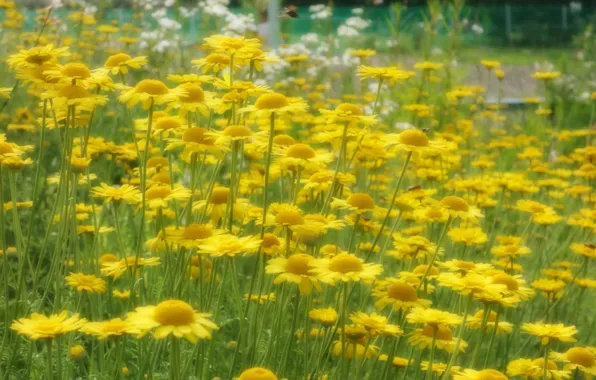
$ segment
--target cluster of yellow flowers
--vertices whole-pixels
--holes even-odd
[[[551,89],[560,72],[537,72],[532,77],[544,82],[547,100],[528,98],[525,109],[537,110],[518,126],[502,104],[485,104],[486,87],[446,85],[441,62],[418,62],[411,71],[395,65],[380,67],[360,65],[355,75],[376,85],[376,92],[341,93],[344,89],[322,81],[314,86],[304,78],[309,56],[269,56],[259,39],[216,35],[204,38],[204,57],[191,61],[196,70],[153,72],[148,57],[115,52],[97,69],[80,62],[85,58],[57,41],[45,44],[38,41],[4,59],[18,84],[2,89],[5,133],[0,136],[0,228],[4,327],[0,355],[0,373],[18,373],[17,378],[201,378],[220,378],[245,380],[371,378],[483,380],[592,378],[596,374],[595,321],[589,306],[594,303],[595,213],[596,146],[591,145],[595,129],[565,130],[550,117],[556,94]],[[286,75],[303,76],[268,86],[257,80],[264,66],[283,59],[288,63]],[[406,128],[395,127],[394,112],[381,101],[388,96],[402,99]],[[500,82],[507,78],[498,61],[483,60],[484,73]],[[20,335],[47,345],[19,348]],[[369,49],[350,52],[362,62],[377,53]],[[47,363],[35,364],[33,354],[45,349]],[[90,25],[95,21],[75,14],[79,23]],[[112,34],[116,26],[102,25],[101,33]],[[79,365],[62,366],[67,356]]]

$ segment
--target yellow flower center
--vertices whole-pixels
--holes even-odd
[[[516,279],[513,277],[507,274],[498,274],[492,277],[492,279],[493,283],[497,284],[501,284],[507,286],[507,289],[510,290],[514,291],[519,289],[519,285]]]
[[[184,89],[186,93],[186,95],[180,97],[180,101],[187,103],[202,103],[205,98],[204,92],[200,86],[192,83],[187,83],[179,86]]]
[[[224,204],[228,202],[229,189],[225,187],[217,187],[212,190],[212,193],[209,199],[209,202],[213,204]]]
[[[230,64],[230,59],[227,55],[214,53],[209,55],[205,58],[205,62],[211,64],[227,65]]]
[[[414,268],[413,273],[419,275],[424,275],[428,269],[428,265],[424,264],[423,264]],[[430,270],[428,274],[430,276],[434,276],[439,274],[439,269],[433,266]]]
[[[167,158],[158,156],[159,157],[152,157],[147,160],[147,167],[151,168],[155,168],[166,167],[168,164],[168,160]]]
[[[505,375],[500,372],[493,369],[486,369],[479,372],[476,378],[476,380],[508,380],[508,379]]]
[[[262,110],[267,109],[272,110],[279,109],[285,107],[289,105],[289,101],[284,95],[277,93],[268,93],[260,95],[255,104],[255,108]]]
[[[2,154],[13,153],[14,151],[11,145],[5,142],[0,142],[0,154]]]
[[[304,224],[304,220],[300,213],[296,211],[282,211],[276,215],[275,219],[275,223],[286,226],[289,225],[300,225]]]
[[[363,114],[361,107],[358,106],[353,104],[347,103],[344,103],[340,104],[336,107],[336,111],[345,113],[353,115],[360,116]]]
[[[440,325],[436,326],[430,325],[425,325],[422,332],[423,335],[432,339],[435,333],[438,340],[444,340],[449,341],[453,339],[453,334],[451,330],[448,326]]]
[[[530,210],[534,213],[544,213],[546,209],[543,205],[536,203],[532,203],[530,206]]]
[[[413,146],[418,147],[424,147],[429,145],[429,141],[425,133],[421,131],[417,130],[406,130],[399,134],[399,141],[401,144]]]
[[[593,367],[596,363],[596,357],[594,353],[587,349],[582,347],[575,347],[568,350],[565,355],[567,359],[572,363],[580,365],[586,367]]]
[[[185,239],[197,240],[200,239],[205,239],[212,236],[212,229],[208,225],[198,224],[191,224],[185,228],[181,236]]]
[[[308,275],[309,268],[309,264],[311,257],[305,254],[294,254],[287,259],[285,266],[285,270],[290,273],[298,275]]]
[[[171,184],[171,179],[169,173],[166,171],[161,171],[161,172],[154,175],[151,179],[152,182],[160,184],[167,184],[167,185]]]
[[[84,64],[78,63],[70,63],[62,66],[61,72],[64,76],[72,78],[78,78],[83,79],[88,78],[92,75],[90,71]]]
[[[251,368],[244,371],[237,380],[278,380],[278,377],[274,373],[267,369],[258,367],[254,367],[256,368]]]
[[[278,135],[273,138],[273,143],[277,145],[284,146],[290,146],[295,144],[296,143],[295,139],[290,136],[282,134]]]
[[[176,300],[169,300],[162,302],[155,307],[153,318],[162,325],[166,325],[181,326],[188,325],[194,322],[194,311],[192,307],[184,301]]]
[[[275,246],[280,246],[280,242],[278,238],[274,235],[270,233],[266,233],[263,237],[261,245],[264,248],[269,248]]]
[[[194,127],[196,128],[190,128],[185,131],[181,139],[186,142],[207,144],[211,146],[212,142],[211,139],[205,136],[206,128]]]
[[[455,196],[445,196],[441,201],[441,205],[446,208],[450,210],[456,211],[467,212],[469,209],[467,202],[463,199],[459,197]]]
[[[113,68],[127,61],[133,59],[127,54],[123,53],[119,53],[109,57],[106,61],[104,66],[108,68]]]
[[[146,199],[148,200],[163,199],[170,195],[171,194],[171,190],[169,186],[157,186],[150,188],[146,193]]]
[[[363,265],[361,261],[356,257],[348,254],[342,253],[332,258],[329,265],[329,269],[334,272],[344,273],[359,272],[363,271]]]
[[[168,87],[162,82],[158,80],[146,79],[138,83],[135,88],[135,92],[140,93],[144,93],[153,96],[164,95],[169,92]]]
[[[233,138],[251,137],[252,133],[247,127],[239,125],[240,126],[230,126],[226,128],[223,132],[224,135]]]
[[[32,64],[41,66],[42,65],[52,59],[52,55],[45,53],[39,53],[37,54],[31,55],[26,58],[25,59],[26,62]]]
[[[303,159],[307,160],[308,159],[314,158],[316,154],[314,150],[310,146],[306,144],[299,143],[290,146],[287,151],[286,154],[287,157]]]
[[[59,97],[63,97],[69,99],[79,99],[89,97],[89,92],[84,88],[80,86],[66,86],[60,89],[58,95]]]
[[[363,193],[353,193],[348,197],[347,202],[350,206],[355,207],[359,209],[372,209],[375,207],[375,203],[373,199],[370,195]]]
[[[409,284],[405,283],[395,283],[390,285],[388,289],[388,295],[390,298],[406,302],[413,302],[418,299],[416,291],[414,287]]]
[[[172,117],[163,117],[158,120],[155,125],[156,129],[160,130],[164,130],[177,129],[182,127],[182,123],[176,118]]]
[[[103,255],[102,255],[99,260],[100,265],[101,264],[111,262],[115,262],[119,260],[115,254],[108,253]]]

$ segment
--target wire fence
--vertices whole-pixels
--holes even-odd
[[[550,5],[513,5],[504,3],[500,5],[478,5],[465,7],[462,13],[464,23],[462,36],[466,45],[501,45],[539,47],[550,47],[569,44],[574,37],[584,32],[587,26],[596,24],[596,6]],[[326,33],[330,30],[334,30],[352,16],[354,7],[334,6],[331,20],[315,20],[311,18],[306,5],[299,10],[300,18],[283,23],[282,32],[297,36],[312,32]],[[376,35],[388,39],[392,38],[392,32],[398,25],[395,13],[391,7],[364,7],[362,17],[372,22],[362,33]],[[401,34],[416,38],[424,34],[423,21],[428,9],[424,6],[410,6],[402,10],[399,20],[399,30]],[[133,20],[133,13],[131,9],[118,8],[105,10],[99,23],[106,23],[116,20],[120,23],[139,23],[139,18]],[[199,13],[182,21],[183,33],[192,39],[198,30],[203,28],[205,22],[213,22]],[[437,30],[439,36],[447,34],[450,24],[448,11],[445,15],[444,27]],[[34,28],[36,13],[30,10],[25,27]],[[146,14],[141,20],[152,23],[150,14]],[[247,13],[247,9],[235,8],[231,11]],[[56,11],[60,17],[65,16],[64,12]]]

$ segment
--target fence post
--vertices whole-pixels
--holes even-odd
[[[511,43],[512,37],[512,24],[511,7],[509,3],[508,3],[506,4],[505,5],[505,24],[506,22],[505,28],[508,41]]]
[[[267,18],[269,34],[268,39],[269,47],[274,49],[279,46],[280,30],[280,6],[279,4],[280,0],[269,0],[268,7],[268,16]]]

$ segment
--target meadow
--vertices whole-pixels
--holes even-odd
[[[36,9],[34,17],[16,1],[0,0],[0,129],[0,377],[4,379],[62,379],[423,380],[592,379],[596,374],[596,239],[596,147],[594,143],[596,39],[589,24],[571,49],[520,53],[511,48],[467,48],[466,43],[483,28],[464,19],[462,1],[430,1],[417,40],[402,34],[396,21],[390,35],[367,34],[367,10],[357,8],[339,26],[331,24],[333,6],[320,4],[301,12],[298,19],[282,19],[282,28],[305,17],[315,23],[315,31],[300,36],[281,34],[282,45],[272,50],[259,35],[254,13],[230,12],[224,0],[202,0],[196,8],[183,8],[174,1],[144,1],[126,22],[108,18],[106,8],[72,5]],[[188,31],[186,20],[199,14],[202,22]]]

